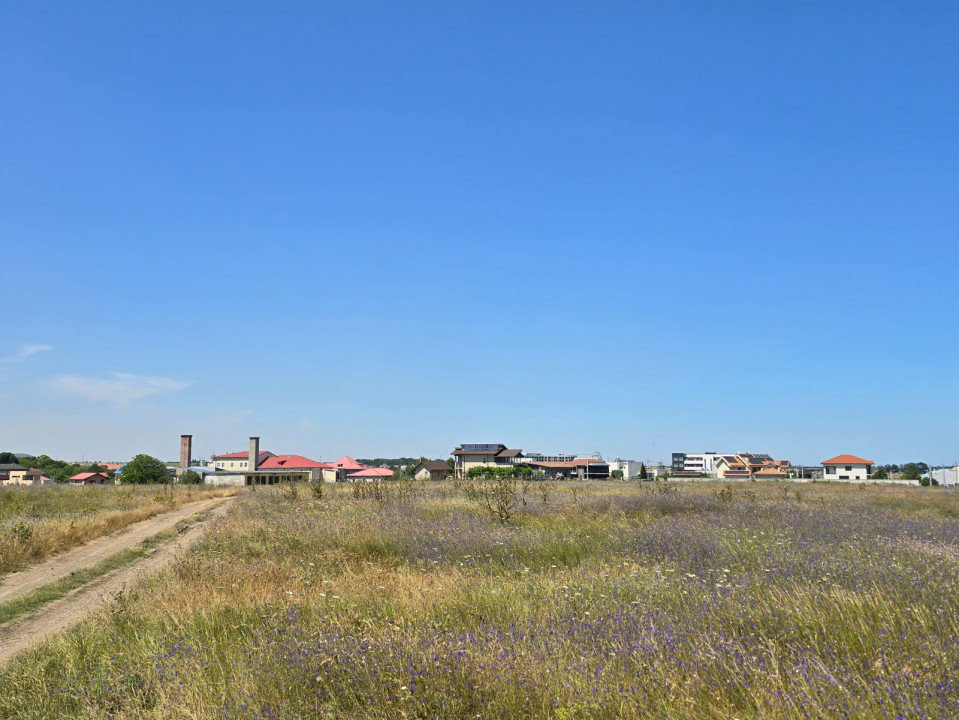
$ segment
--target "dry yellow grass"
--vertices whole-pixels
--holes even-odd
[[[26,488],[5,488],[0,491],[0,575],[35,564],[64,551],[188,503],[235,494],[242,489],[226,488],[140,486],[83,487]]]

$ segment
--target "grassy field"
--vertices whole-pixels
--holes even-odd
[[[36,563],[65,550],[188,502],[230,494],[235,491],[192,486],[79,486],[58,485],[50,487],[0,487],[0,576]]]
[[[271,489],[248,494],[196,549],[159,575],[125,593],[80,627],[19,657],[0,672],[0,717],[9,718],[614,718],[938,718],[959,716],[959,494],[949,490],[848,485],[620,483],[529,485],[507,524],[497,522],[473,493],[453,485],[406,486],[359,497],[342,485],[318,499],[307,490]]]

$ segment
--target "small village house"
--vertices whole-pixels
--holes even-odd
[[[52,479],[43,475],[41,470],[34,468],[22,468],[8,471],[6,479],[0,481],[0,484],[14,486],[37,486],[55,484]]]
[[[423,481],[430,480],[442,480],[452,475],[453,470],[448,463],[441,461],[422,461],[413,468],[412,474],[415,479]]]
[[[760,453],[738,453],[740,454],[718,456],[713,463],[715,475],[718,479],[733,480],[768,480],[787,479],[792,467],[789,460],[777,460],[768,454]]]
[[[451,454],[455,461],[455,475],[460,478],[465,478],[473,467],[509,467],[516,464],[523,458],[522,450],[510,449],[502,444],[490,444],[464,443],[453,450]]]
[[[5,484],[10,480],[10,472],[26,470],[24,466],[14,463],[4,463],[0,465],[0,485]]]
[[[100,485],[108,483],[108,476],[104,473],[87,472],[85,473],[80,473],[71,477],[69,480],[70,484],[75,485],[90,485],[95,484]]]
[[[863,459],[853,455],[843,454],[830,459],[823,462],[823,479],[848,482],[863,482],[871,479],[874,461]]]

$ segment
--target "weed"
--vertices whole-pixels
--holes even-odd
[[[484,508],[501,524],[507,524],[513,516],[516,507],[520,500],[517,491],[517,480],[513,477],[504,475],[485,481],[477,490],[478,497]]]
[[[550,497],[553,493],[555,489],[556,483],[554,480],[549,479],[545,479],[538,483],[537,488],[543,505],[547,505]]]
[[[299,496],[299,488],[297,484],[293,482],[289,482],[280,484],[280,495],[291,502],[295,502]]]
[[[27,542],[33,535],[33,530],[31,526],[22,522],[18,522],[10,529],[9,533],[13,541],[21,543]]]

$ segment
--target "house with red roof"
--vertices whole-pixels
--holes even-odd
[[[787,479],[792,469],[790,461],[774,459],[771,455],[763,453],[740,453],[731,455],[720,455],[714,460],[713,465],[715,476],[720,479],[731,480],[776,480]]]
[[[271,453],[259,453],[262,460],[253,470],[249,469],[249,459],[242,469],[219,471],[207,474],[204,479],[206,483],[214,485],[269,485],[284,482],[311,482],[332,481],[334,472],[331,464],[316,461],[301,455],[278,455]]]
[[[95,484],[100,485],[108,483],[108,476],[104,473],[87,472],[85,473],[80,473],[69,478],[70,484],[77,485],[88,485]]]
[[[284,482],[330,482],[363,479],[367,477],[349,478],[351,474],[371,470],[367,466],[346,455],[332,463],[317,461],[298,454],[281,455],[259,449],[260,437],[250,437],[249,449],[244,452],[232,452],[213,456],[213,471],[205,473],[204,482],[208,484],[234,486],[272,484]],[[392,476],[392,471],[388,470],[384,473],[378,470],[376,477]]]
[[[365,468],[348,474],[347,479],[352,482],[356,482],[360,481],[371,482],[378,480],[384,480],[393,477],[394,472],[387,468],[371,468],[367,467]]]
[[[370,469],[369,467],[348,456],[344,456],[331,464],[335,471],[337,481],[343,481],[350,480],[350,475],[356,472]]]
[[[862,482],[871,480],[873,461],[848,454],[842,454],[823,462],[823,479],[847,482]]]

